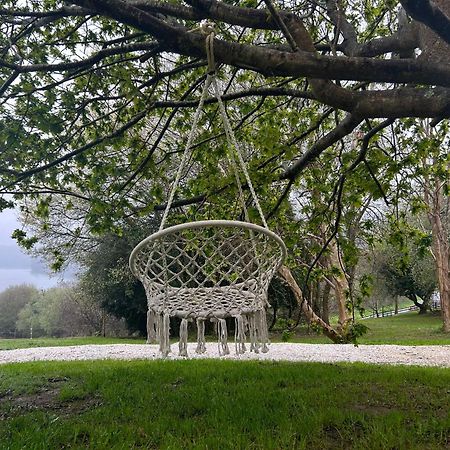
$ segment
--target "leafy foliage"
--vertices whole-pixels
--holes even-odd
[[[16,323],[19,317],[20,312],[24,306],[35,299],[39,292],[33,285],[21,285],[13,286],[0,293],[0,336],[10,338],[15,336],[20,337],[22,331],[29,333],[29,324],[28,329],[22,330],[16,326]]]
[[[129,255],[134,247],[145,235],[155,230],[155,222],[147,221],[133,227],[129,227],[122,237],[110,234],[98,238],[96,247],[89,252],[83,254],[81,262],[85,268],[80,277],[80,287],[85,296],[88,296],[108,312],[119,318],[124,318],[130,332],[137,332],[145,336],[146,330],[146,321],[147,301],[143,286],[131,273],[128,266]]]

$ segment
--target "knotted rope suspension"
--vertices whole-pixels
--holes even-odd
[[[205,321],[210,320],[216,323],[220,356],[229,353],[228,341],[227,318],[235,318],[235,347],[238,354],[246,352],[245,339],[248,331],[250,339],[250,351],[268,351],[268,333],[265,312],[267,304],[267,292],[270,281],[286,257],[286,248],[281,238],[269,230],[238,143],[227,115],[216,78],[213,47],[214,39],[214,27],[209,23],[202,23],[200,30],[206,34],[206,51],[208,63],[208,72],[184,151],[167,203],[158,232],[145,239],[134,249],[130,257],[130,269],[142,282],[146,291],[148,302],[147,326],[148,332],[148,342],[158,341],[163,355],[170,353],[169,333],[170,317],[181,318],[180,331],[179,355],[187,356],[188,325],[195,319],[197,327],[197,352],[202,354],[205,350]],[[217,102],[229,149],[228,157],[237,183],[239,200],[243,208],[246,222],[223,220],[200,221],[164,228],[179,183],[192,154],[192,146],[201,113],[211,85]],[[250,223],[239,173],[239,167],[243,173],[263,226]]]
[[[213,45],[215,33],[213,24],[203,21],[199,29],[206,34],[206,52],[208,64],[208,72],[199,103],[195,112],[191,128],[180,165],[178,169],[160,225],[160,231],[164,228],[169,213],[183,172],[192,155],[192,145],[198,125],[198,122],[210,87],[212,84],[214,95],[217,101],[220,115],[224,128],[226,137],[230,151],[229,160],[233,170],[237,185],[240,199],[246,220],[249,221],[248,214],[244,198],[242,185],[240,181],[236,159],[243,173],[254,203],[264,227],[268,228],[266,220],[258,199],[239,145],[234,132],[227,115],[226,110],[220,92],[216,76],[214,57]]]

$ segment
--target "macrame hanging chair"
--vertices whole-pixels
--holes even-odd
[[[220,355],[230,354],[226,318],[235,318],[235,347],[237,355],[245,352],[247,337],[250,342],[250,352],[267,352],[269,344],[265,310],[268,305],[267,294],[270,281],[281,265],[286,255],[286,248],[281,238],[269,230],[255,192],[241,152],[224,108],[215,74],[212,48],[214,35],[211,25],[205,24],[202,29],[207,35],[206,39],[209,70],[185,149],[163,216],[159,230],[145,239],[135,247],[130,256],[130,268],[134,275],[143,283],[148,301],[147,323],[148,343],[159,342],[161,354],[166,357],[171,350],[169,339],[170,317],[177,317],[181,319],[180,329],[179,354],[187,357],[188,323],[195,322],[197,326],[197,353],[205,353],[205,321],[216,322]],[[230,149],[228,157],[234,172],[240,200],[246,221],[218,220],[197,221],[164,228],[181,176],[192,153],[192,144],[200,115],[211,84],[214,91]],[[261,219],[262,226],[250,223],[238,170],[239,165],[242,171]]]

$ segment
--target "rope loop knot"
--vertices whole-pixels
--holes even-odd
[[[199,28],[202,34],[206,35],[206,41],[205,39],[206,47],[206,53],[208,65],[208,74],[211,75],[215,74],[216,69],[215,65],[214,52],[213,45],[214,47],[214,39],[216,31],[214,23],[206,20],[202,20]]]

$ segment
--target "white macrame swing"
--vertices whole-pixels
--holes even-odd
[[[229,354],[226,318],[235,318],[235,353],[240,354],[246,351],[245,342],[248,334],[250,341],[250,351],[267,353],[269,344],[265,310],[268,305],[267,294],[270,281],[281,265],[286,255],[286,248],[281,238],[269,230],[255,192],[241,152],[228,118],[220,95],[215,73],[212,47],[214,36],[213,28],[207,23],[200,28],[208,35],[206,39],[209,70],[183,155],[163,216],[159,230],[139,243],[131,253],[130,262],[131,271],[144,285],[148,302],[147,324],[148,342],[159,342],[162,355],[167,356],[170,351],[169,333],[170,317],[181,317],[179,351],[180,356],[187,356],[188,323],[195,321],[197,326],[197,353],[205,353],[205,321],[210,320],[217,323],[219,355]],[[233,169],[246,222],[225,220],[212,220],[192,222],[164,228],[182,173],[192,154],[192,145],[198,122],[210,86],[212,84],[230,149],[229,160]],[[263,226],[250,223],[239,176],[237,163],[239,164],[261,219]]]

